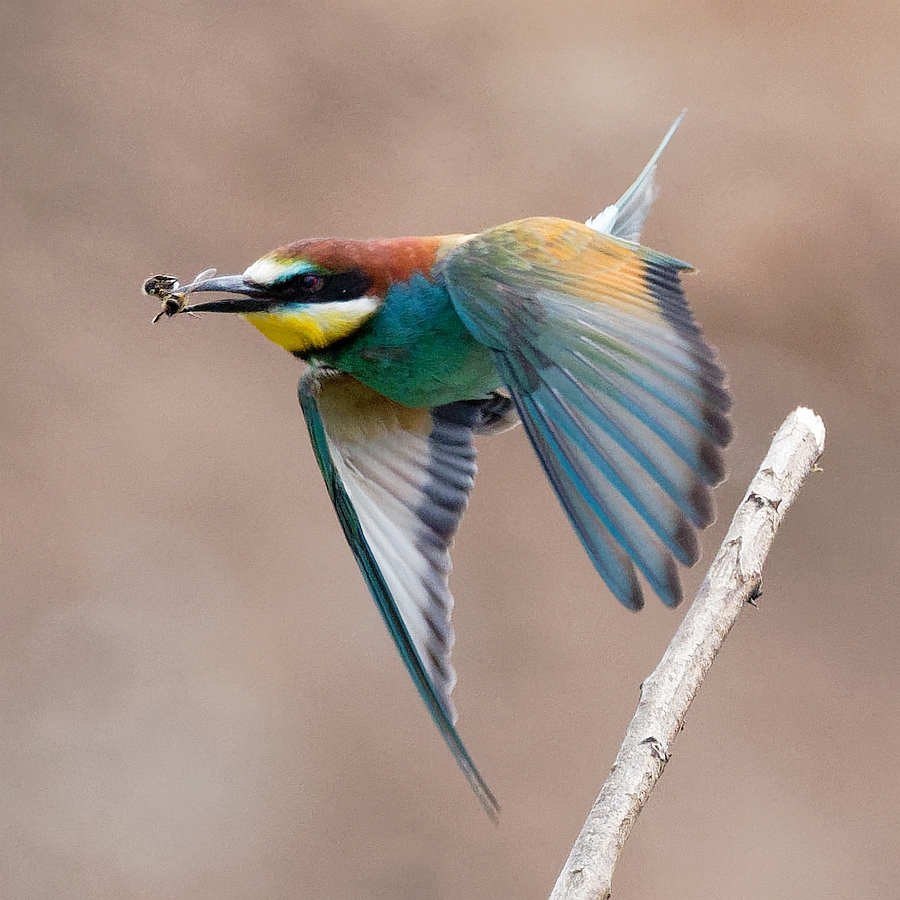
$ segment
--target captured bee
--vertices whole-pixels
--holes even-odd
[[[142,286],[142,290],[145,295],[154,297],[160,300],[162,307],[152,321],[154,325],[164,316],[170,317],[185,311],[186,301],[186,296],[195,286],[217,274],[215,269],[207,269],[197,275],[190,284],[182,286],[175,276],[167,275],[154,275],[147,279]],[[189,315],[195,315],[188,310]]]
[[[156,316],[152,319],[153,324],[157,323],[164,315],[171,316],[181,312],[186,303],[185,295],[181,289],[181,284],[174,276],[166,275],[154,275],[145,281],[142,288],[144,295],[155,297],[161,301],[162,307]]]

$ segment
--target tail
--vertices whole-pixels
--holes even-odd
[[[685,109],[672,125],[648,163],[635,181],[615,204],[609,206],[596,216],[587,220],[585,225],[599,232],[637,243],[640,237],[640,233],[659,190],[655,177],[657,163],[666,146],[686,114]]]

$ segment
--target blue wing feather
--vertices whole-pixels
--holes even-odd
[[[726,415],[730,405],[723,374],[692,317],[681,288],[679,274],[687,264],[562,220],[532,219],[501,226],[465,242],[446,259],[442,272],[455,307],[474,336],[493,350],[502,377],[517,406],[530,439],[561,502],[599,572],[622,603],[635,608],[642,602],[629,558],[664,602],[674,605],[682,598],[675,560],[690,566],[699,556],[695,530],[714,518],[710,489],[725,474],[720,451],[732,434]]]
[[[564,489],[570,477],[567,468],[522,397],[515,390],[511,394],[518,411],[525,431],[552,486],[577,535],[596,569],[615,596],[628,608],[638,610],[645,604],[632,562],[610,532],[598,518],[594,508],[581,492]],[[498,367],[502,370],[506,362],[499,360]]]
[[[682,598],[677,576],[658,540],[641,514],[645,510],[640,506],[635,506],[636,516],[628,507],[629,501],[633,505],[638,502],[617,474],[574,422],[559,400],[549,391],[541,388],[521,400],[529,418],[541,432],[545,442],[566,477],[550,479],[565,509],[572,509],[577,498],[584,500],[594,516],[594,521],[590,523],[591,531],[601,525],[613,537],[644,575],[657,594],[669,605],[677,605]],[[617,594],[617,598],[627,606],[634,607],[635,601],[630,593],[624,596]],[[589,552],[595,565],[602,562]],[[575,530],[581,530],[578,522]]]

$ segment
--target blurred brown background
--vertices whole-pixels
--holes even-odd
[[[240,271],[263,251],[311,235],[367,236],[472,231],[528,214],[588,217],[615,199],[638,173],[677,113],[690,110],[659,168],[662,191],[644,240],[698,266],[687,286],[699,318],[729,369],[736,403],[730,479],[717,493],[722,519],[704,538],[707,563],[774,430],[794,405],[813,405],[830,428],[823,474],[812,477],[777,541],[759,610],[746,610],[692,710],[674,757],[629,843],[616,878],[617,898],[880,897],[900,892],[898,538],[898,283],[900,279],[900,8],[894,0],[869,3],[603,2],[278,2],[17,3],[0,12],[0,161],[2,606],[0,636],[0,895],[11,898],[542,898],[548,894],[616,749],[639,692],[681,616],[654,603],[639,617],[620,609],[593,574],[519,431],[482,444],[480,480],[454,554],[460,730],[504,807],[499,828],[486,820],[414,693],[341,537],[312,456],[294,394],[300,365],[237,319],[176,320],[149,327],[157,305],[138,293],[151,272]]]

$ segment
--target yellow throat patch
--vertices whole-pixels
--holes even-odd
[[[352,300],[315,303],[279,308],[264,312],[244,313],[244,317],[269,339],[290,352],[303,354],[324,349],[352,335],[380,309],[383,301],[380,297],[364,296]]]

